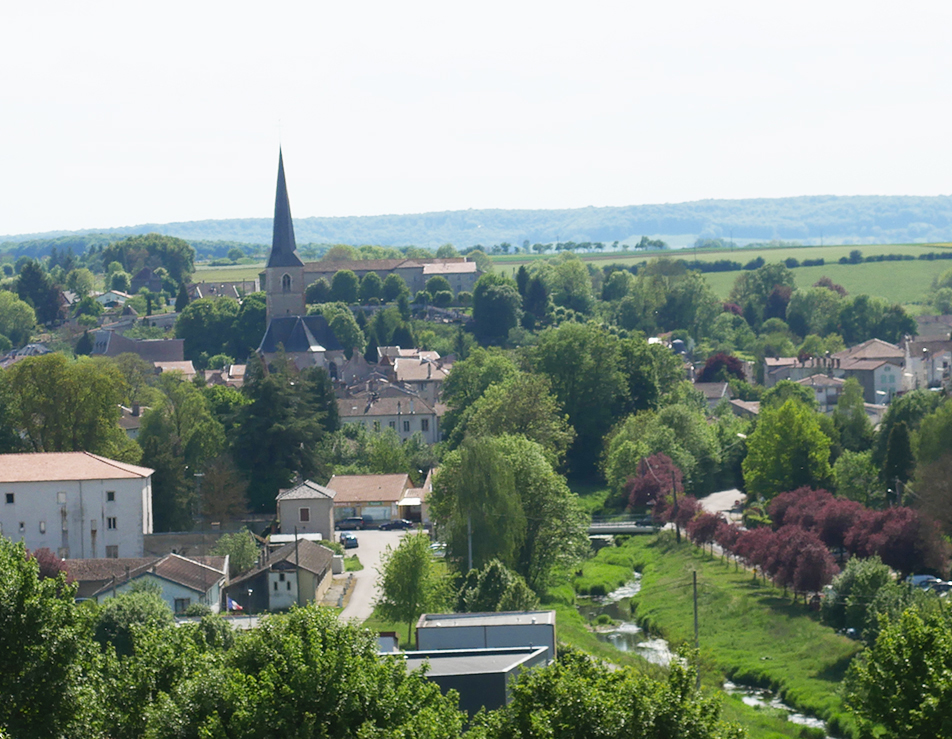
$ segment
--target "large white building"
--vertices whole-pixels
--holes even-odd
[[[13,541],[22,541],[29,550],[48,548],[62,558],[94,558],[143,557],[144,534],[153,533],[151,477],[153,470],[112,460],[86,452],[0,455],[0,533]]]

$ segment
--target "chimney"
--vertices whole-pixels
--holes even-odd
[[[432,363],[428,363],[427,365],[428,371],[427,375],[428,379],[432,378]]]
[[[140,414],[140,404],[137,402],[132,404],[131,413],[132,417],[138,417]]]

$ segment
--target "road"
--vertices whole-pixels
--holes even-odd
[[[739,514],[732,514],[731,512],[736,501],[741,500],[746,500],[746,495],[737,489],[730,489],[713,493],[699,500],[699,503],[704,510],[708,512],[722,515],[730,521],[736,521],[740,519]]]
[[[353,619],[362,622],[371,616],[378,591],[377,585],[379,574],[377,570],[382,556],[388,545],[396,549],[405,531],[396,531],[363,530],[354,532],[360,545],[355,549],[346,550],[347,555],[356,554],[365,569],[354,573],[354,587],[346,606],[340,614],[340,618],[345,621]]]

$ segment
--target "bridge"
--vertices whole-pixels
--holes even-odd
[[[650,516],[618,516],[614,517],[593,517],[588,530],[589,535],[638,534],[652,534],[660,530],[661,525],[653,521]]]

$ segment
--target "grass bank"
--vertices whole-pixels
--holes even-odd
[[[629,552],[643,575],[641,593],[632,600],[637,620],[650,630],[662,634],[673,644],[693,642],[692,571],[698,572],[698,601],[701,656],[707,680],[723,674],[738,682],[777,689],[788,704],[827,720],[831,731],[842,736],[855,736],[854,725],[843,704],[839,689],[846,668],[860,646],[819,623],[815,615],[774,587],[758,581],[748,572],[735,572],[734,566],[702,552],[687,542],[677,545],[669,531],[655,537],[634,537],[621,548]]]

